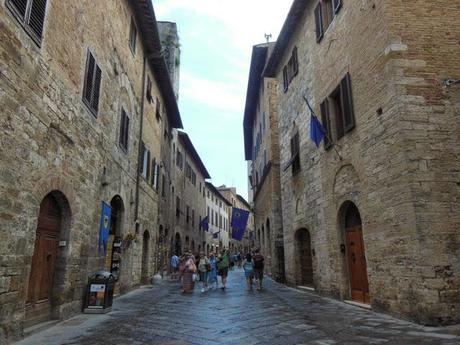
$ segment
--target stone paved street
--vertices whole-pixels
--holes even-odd
[[[112,313],[104,315],[80,315],[23,340],[17,344],[200,344],[314,344],[321,345],[344,344],[460,344],[460,338],[441,328],[428,328],[329,299],[321,298],[313,294],[297,291],[267,280],[264,292],[247,292],[244,288],[242,271],[232,271],[230,275],[228,291],[216,290],[201,293],[197,287],[193,295],[181,295],[177,282],[168,281],[152,288],[142,288],[116,299]]]

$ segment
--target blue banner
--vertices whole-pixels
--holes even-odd
[[[109,235],[111,218],[111,207],[106,202],[102,201],[102,205],[101,216],[100,225],[99,242],[98,246],[99,254],[101,251],[101,246],[102,246],[104,250],[104,254],[106,254],[107,248],[107,243]]]
[[[236,240],[241,241],[243,237],[247,224],[249,217],[249,211],[233,207],[232,210],[231,226],[233,229],[232,234],[232,238]]]
[[[202,228],[206,231],[209,231],[209,217],[207,216],[201,221],[200,226]]]

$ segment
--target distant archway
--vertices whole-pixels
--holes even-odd
[[[150,244],[150,235],[148,231],[146,230],[143,235],[142,254],[141,278],[141,280],[142,284],[147,284],[149,280],[149,266]]]

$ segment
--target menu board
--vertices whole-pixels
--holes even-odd
[[[88,308],[93,309],[102,309],[104,305],[104,300],[106,289],[106,285],[104,284],[90,284],[89,300],[88,304]]]

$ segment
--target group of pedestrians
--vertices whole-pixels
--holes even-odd
[[[253,282],[255,278],[258,291],[262,289],[264,258],[258,249],[253,252],[247,254],[243,257],[239,252],[231,256],[229,251],[225,249],[217,255],[212,252],[207,256],[203,252],[197,255],[193,255],[190,251],[179,257],[175,253],[171,258],[170,264],[171,266],[171,279],[181,279],[181,288],[183,293],[189,293],[193,291],[197,281],[201,286],[201,292],[205,292],[211,289],[219,289],[218,275],[220,278],[220,289],[225,290],[226,288],[229,269],[235,266],[235,264],[239,267],[244,269],[248,291],[252,290]]]

